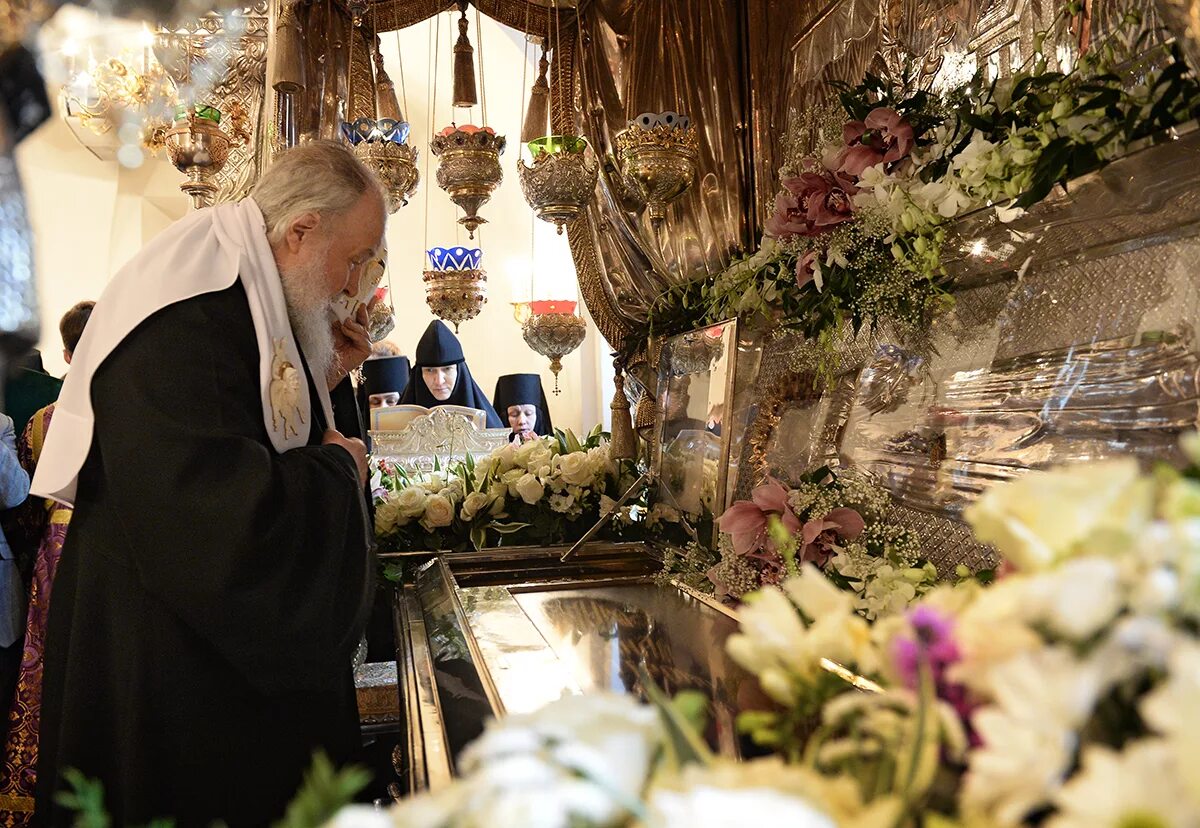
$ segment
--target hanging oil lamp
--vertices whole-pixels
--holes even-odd
[[[477,214],[502,181],[503,175],[499,159],[506,146],[506,139],[489,127],[478,127],[471,125],[459,127],[452,125],[446,127],[433,137],[430,146],[431,151],[439,160],[436,176],[438,185],[449,194],[452,201],[462,209],[465,215],[457,221],[467,229],[470,238],[474,239],[475,230],[487,220]]]
[[[666,213],[666,207],[689,189],[695,177],[699,148],[697,133],[687,117],[673,112],[646,113],[631,121],[626,129],[616,136],[615,143],[626,179],[633,183],[646,206],[656,234],[660,232]]]
[[[454,247],[446,248],[434,247],[427,251],[430,267],[423,275],[426,294],[426,302],[435,316],[454,325],[456,333],[460,324],[478,315],[487,301],[487,275],[480,267],[482,252],[477,248]]]
[[[550,367],[555,379],[553,393],[560,394],[558,377],[562,367],[561,358],[578,348],[585,338],[587,329],[585,320],[574,313],[576,305],[575,301],[532,301],[531,313],[523,327],[523,339],[534,351],[550,359]]]

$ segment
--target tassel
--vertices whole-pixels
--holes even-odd
[[[467,36],[468,22],[466,11],[467,4],[464,0],[460,0],[461,17],[458,22],[459,36],[454,48],[453,81],[453,107],[467,108],[478,104],[473,56],[474,50]]]
[[[296,12],[296,0],[286,0],[283,4],[276,24],[274,45],[269,53],[270,63],[269,72],[270,84],[277,92],[296,95],[306,89],[306,77],[301,28]]]
[[[630,414],[630,405],[624,389],[624,377],[618,365],[614,378],[615,392],[610,406],[611,420],[610,458],[614,460],[636,460],[637,445]]]
[[[542,137],[548,135],[549,111],[549,86],[547,80],[547,73],[549,65],[546,48],[543,46],[542,54],[539,65],[539,75],[531,90],[528,108],[522,130],[522,143],[526,143]]]
[[[400,110],[400,106],[393,83],[385,70],[383,57],[377,43],[375,53],[375,73],[376,119],[393,119],[399,122],[404,122],[404,117]]]
[[[656,423],[657,407],[655,400],[644,391],[638,402],[634,419],[634,427],[640,437],[648,442],[652,439]]]

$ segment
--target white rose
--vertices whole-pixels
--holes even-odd
[[[503,473],[500,479],[503,484],[511,487],[524,476],[526,475],[525,470],[520,468],[514,468]]]
[[[400,491],[396,496],[394,501],[401,516],[407,518],[420,517],[425,511],[428,495],[421,487],[411,486]]]
[[[748,824],[749,815],[770,815],[770,824],[787,825],[796,828],[835,828],[840,821],[825,811],[824,797],[844,806],[850,802],[832,783],[818,777],[805,768],[785,767],[777,758],[744,763],[745,767],[733,767],[723,761],[707,767],[691,764],[679,776],[651,789],[648,799],[649,824],[666,828],[731,828]],[[864,824],[848,813],[843,815],[843,824]]]
[[[453,522],[455,510],[451,500],[441,495],[433,495],[427,502],[424,516],[422,523],[426,528],[430,529],[449,526]]]
[[[559,457],[559,467],[562,478],[569,484],[584,485],[591,481],[593,477],[593,467],[587,455],[582,452],[576,452]]]
[[[493,453],[492,457],[495,464],[495,468],[498,473],[503,473],[513,468],[516,463],[515,458],[517,448],[514,444],[510,443]]]
[[[530,505],[534,505],[544,496],[545,490],[543,485],[534,474],[526,473],[518,480],[513,488],[525,503]]]
[[[550,449],[544,440],[539,439],[525,443],[516,450],[514,458],[515,464],[530,470],[534,470],[550,465],[553,455]]]
[[[461,509],[461,517],[463,521],[468,522],[472,521],[478,513],[485,509],[489,504],[489,496],[482,492],[474,492],[466,496]]]
[[[375,513],[375,534],[380,537],[388,534],[398,527],[407,523],[408,519],[401,516],[395,500],[389,499],[378,504]]]

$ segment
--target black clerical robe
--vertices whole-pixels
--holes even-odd
[[[77,501],[53,591],[46,649],[37,804],[39,824],[67,825],[71,818],[50,800],[67,767],[101,781],[115,826],[142,824],[157,816],[174,816],[180,826],[205,825],[218,818],[232,826],[265,825],[282,814],[318,748],[340,763],[352,759],[360,744],[351,660],[364,627],[373,585],[365,507],[354,460],[342,447],[320,445],[324,422],[314,394],[309,446],[276,454],[266,432],[259,381],[259,354],[246,295],[239,282],[229,289],[192,298],[161,310],[136,329],[107,359],[93,378],[94,440],[79,477]]]

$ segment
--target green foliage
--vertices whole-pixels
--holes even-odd
[[[282,820],[274,824],[274,828],[319,828],[331,819],[341,808],[353,802],[354,798],[370,782],[371,774],[364,768],[353,766],[337,769],[322,751],[314,755],[312,766],[305,775],[301,789],[288,807]]]
[[[340,809],[353,802],[355,796],[366,787],[371,778],[370,772],[360,767],[350,766],[337,770],[323,752],[317,752],[298,792],[288,807],[285,816],[272,828],[319,828],[327,823]],[[89,779],[76,769],[68,769],[64,774],[68,789],[56,794],[56,802],[66,808],[75,812],[74,828],[111,828],[112,822],[105,808],[103,785],[98,781]],[[169,818],[155,818],[144,828],[173,828],[175,821]]]

